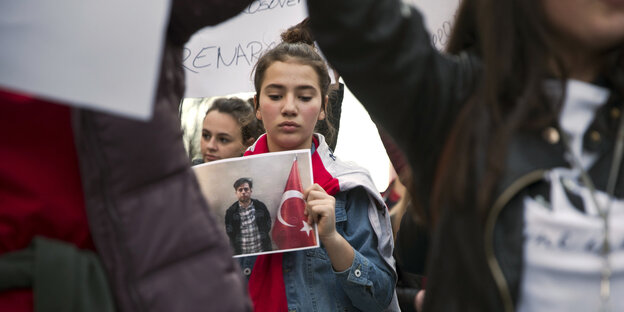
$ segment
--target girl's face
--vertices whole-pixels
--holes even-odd
[[[201,151],[204,162],[208,162],[216,160],[242,156],[246,148],[243,144],[242,132],[238,122],[229,114],[213,110],[206,115],[203,122],[201,145]]]
[[[546,16],[561,42],[565,43],[565,48],[573,49],[577,50],[582,49],[586,49],[592,52],[601,52],[624,43],[624,0],[543,0],[544,7]]]
[[[258,108],[256,114],[257,118],[263,121],[267,134],[268,147],[270,152],[299,149],[309,149],[311,145],[313,132],[317,121],[325,118],[325,112],[321,109],[323,103],[327,101],[327,97],[322,98],[318,75],[311,66],[297,63],[276,61],[266,69],[259,94],[255,99]]]

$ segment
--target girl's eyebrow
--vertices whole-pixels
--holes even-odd
[[[228,138],[232,138],[232,137],[229,133],[225,132],[217,132],[213,134],[210,130],[204,128],[203,130],[202,128],[202,133],[209,133],[214,135],[215,136],[223,136]]]
[[[282,85],[278,84],[270,84],[266,86],[265,85],[265,89],[270,89],[268,88],[277,89],[284,89],[286,88]]]
[[[281,90],[286,89],[286,87],[280,84],[270,84],[264,87],[266,88],[263,89],[277,89]],[[301,85],[294,88],[297,90],[306,90],[311,89],[316,90],[317,88],[311,85]]]

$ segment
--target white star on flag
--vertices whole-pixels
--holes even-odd
[[[301,231],[305,231],[308,236],[310,235],[310,231],[314,230],[313,229],[313,228],[309,226],[309,225],[306,221],[302,221],[303,223],[303,227],[299,230]]]

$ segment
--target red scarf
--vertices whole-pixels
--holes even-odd
[[[254,311],[258,312],[273,311],[288,311],[282,268],[282,253],[259,255],[256,260],[248,283],[250,296],[254,306]],[[314,183],[316,183],[323,187],[327,193],[333,196],[339,192],[339,182],[325,168],[316,148],[314,152],[311,156]],[[269,152],[267,143],[266,134],[256,142],[254,150],[245,152],[244,156],[261,154]],[[312,143],[318,148],[319,143],[315,136]]]

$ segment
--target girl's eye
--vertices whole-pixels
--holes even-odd
[[[225,138],[220,138],[219,141],[220,143],[225,144],[229,143],[230,141],[229,139]]]
[[[310,96],[300,96],[299,98],[304,102],[308,102],[312,100],[312,97]]]
[[[209,134],[205,133],[203,133],[202,136],[203,139],[208,140],[209,140],[210,136]]]
[[[276,101],[281,99],[283,97],[280,95],[268,95],[268,97],[272,100]]]

